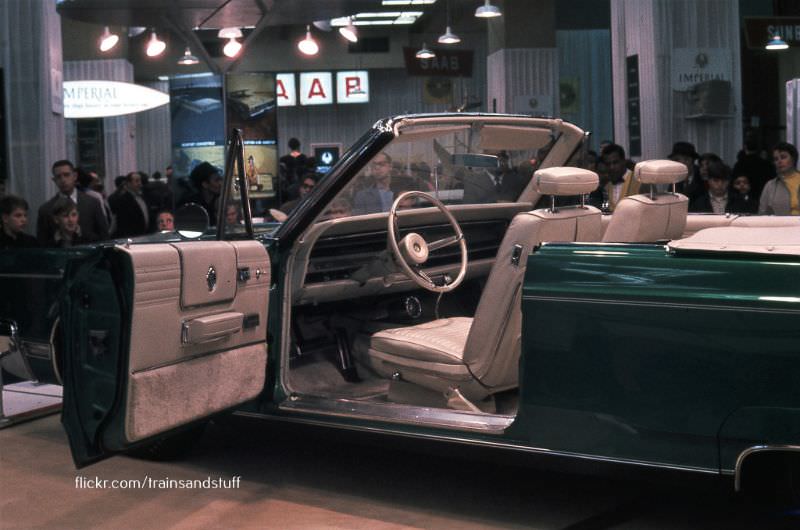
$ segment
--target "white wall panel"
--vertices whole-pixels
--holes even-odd
[[[136,168],[149,174],[159,171],[163,174],[166,168],[171,162],[171,128],[170,105],[166,105],[136,114]],[[169,81],[157,81],[149,83],[143,83],[143,85],[168,94],[169,90]]]
[[[135,114],[103,119],[104,134],[105,184],[106,189],[114,190],[113,181],[115,177],[138,169],[137,163],[136,120]],[[69,81],[82,80],[106,80],[132,83],[134,79],[133,72],[133,66],[125,59],[111,59],[109,60],[64,61],[64,79]]]
[[[639,54],[642,133],[642,158],[661,158],[669,154],[673,142],[683,140],[693,142],[699,152],[715,152],[731,165],[741,144],[741,71],[739,57],[739,13],[737,0],[611,0],[612,51],[614,94],[615,141],[628,148],[625,61],[627,56]],[[671,90],[671,57],[675,48],[703,48],[729,48],[733,60],[730,65],[733,109],[730,119],[687,120],[688,109],[685,93]]]
[[[0,4],[0,63],[4,70],[9,169],[6,191],[22,196],[29,201],[32,212],[30,230],[35,233],[36,209],[56,191],[51,179],[50,167],[53,162],[66,156],[63,115],[53,112],[53,94],[61,98],[61,34],[60,17],[56,12],[54,2],[32,2],[28,0],[3,0]]]
[[[497,112],[513,113],[520,111],[514,103],[521,97],[535,96],[540,99],[549,99],[549,104],[553,110],[552,114],[558,117],[558,54],[556,48],[526,48],[522,49],[500,49],[487,57],[487,69],[491,74],[487,88],[487,100],[490,110],[493,100],[497,100]]]

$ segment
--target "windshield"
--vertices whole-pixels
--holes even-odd
[[[447,204],[482,204],[502,202],[516,202],[529,182],[534,171],[547,154],[554,143],[552,132],[547,128],[497,125],[444,124],[435,126],[423,125],[403,128],[394,140],[372,158],[332,202],[321,218],[326,219],[383,212],[387,212],[399,194],[411,190],[427,192]],[[409,200],[407,204],[401,204],[400,209],[427,206],[416,200]]]

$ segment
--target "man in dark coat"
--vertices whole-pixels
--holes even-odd
[[[193,203],[202,206],[208,214],[210,226],[215,226],[217,221],[217,215],[218,199],[222,190],[222,177],[218,169],[208,162],[202,162],[194,168],[190,174],[190,179],[196,190],[188,195],[182,200],[182,204],[186,204]]]
[[[37,219],[37,239],[43,243],[51,239],[55,232],[55,227],[52,217],[52,209],[57,200],[62,197],[68,197],[76,204],[79,216],[79,223],[82,236],[87,243],[109,239],[109,227],[101,205],[99,201],[78,190],[76,186],[77,176],[74,165],[69,160],[59,160],[52,165],[53,180],[60,191],[54,197],[40,206]]]
[[[149,206],[142,194],[142,175],[138,172],[132,172],[127,175],[126,184],[126,192],[120,195],[115,204],[115,214],[117,221],[117,226],[115,237],[134,237],[146,234],[152,224],[149,217]]]

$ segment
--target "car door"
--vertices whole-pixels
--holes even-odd
[[[254,398],[263,390],[266,378],[267,355],[266,334],[270,263],[265,247],[258,241],[194,241],[116,246],[103,248],[82,260],[71,262],[66,271],[68,296],[62,301],[61,311],[65,332],[64,369],[64,403],[62,419],[78,468],[148,441]]]

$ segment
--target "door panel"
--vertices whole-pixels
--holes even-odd
[[[267,361],[266,331],[270,273],[269,257],[261,242],[196,241],[183,243],[116,246],[71,271],[70,298],[64,306],[68,347],[65,359],[65,403],[63,419],[78,467],[126,449],[131,445],[255,398],[264,389]]]
[[[264,247],[256,241],[238,242],[213,241],[121,248],[131,258],[135,282],[129,366],[130,378],[127,395],[125,437],[127,442],[135,442],[182,424],[190,422],[256,397],[264,386],[266,361],[266,318],[269,281],[269,261]],[[229,323],[221,333],[218,328],[203,340],[197,340],[198,330],[217,320]],[[239,269],[253,272],[236,277]]]

